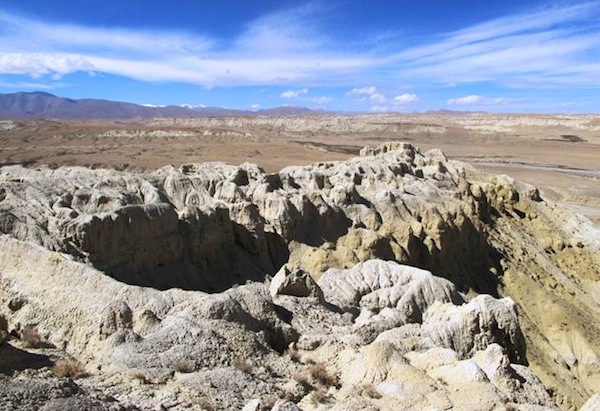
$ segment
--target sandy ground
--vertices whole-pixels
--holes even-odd
[[[449,157],[467,161],[479,168],[495,173],[506,174],[514,178],[541,187],[543,195],[568,206],[600,223],[600,116],[483,115],[479,114],[437,114],[407,115],[328,116],[280,118],[210,118],[164,119],[122,122],[82,122],[41,120],[19,121],[0,121],[0,165],[22,164],[30,167],[72,165],[137,170],[155,169],[169,164],[177,166],[191,162],[221,161],[233,164],[253,161],[272,173],[288,165],[301,165],[321,161],[340,160],[357,154],[362,146],[374,146],[386,141],[408,141],[424,150],[440,147]]]

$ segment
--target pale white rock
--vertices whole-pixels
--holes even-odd
[[[430,272],[388,261],[373,260],[358,264],[350,270],[331,269],[324,273],[318,283],[324,293],[326,300],[346,311],[369,310],[379,311],[385,308],[393,308],[400,311],[405,317],[407,322],[420,322],[422,315],[430,305],[437,301],[460,303],[464,301],[453,285],[448,281],[438,277],[434,277]]]
[[[253,399],[245,405],[242,409],[242,411],[258,411],[261,403],[260,400],[261,399]]]
[[[476,297],[464,305],[456,305],[445,303],[435,303],[426,311],[421,324],[409,324],[383,331],[377,336],[376,341],[387,341],[395,344],[397,348],[403,352],[415,350],[424,350],[436,347],[449,348],[456,352],[459,358],[470,358],[476,351],[484,349],[490,344],[498,343],[505,347],[511,360],[517,362],[522,362],[525,354],[525,340],[520,329],[513,302],[507,298],[498,300],[491,297],[482,295]]]
[[[323,301],[323,294],[321,289],[310,275],[309,273],[300,269],[290,270],[285,264],[272,279],[269,288],[271,296],[274,298],[278,295],[287,295],[301,297],[313,297]]]
[[[455,350],[461,358],[471,357],[475,351],[483,349],[493,343],[499,343],[506,348],[510,359],[515,362],[523,362],[525,354],[525,342],[524,337],[519,326],[515,304],[510,298],[496,299],[486,295],[480,295],[463,305],[458,306],[449,304],[436,303],[429,308],[423,317],[422,331],[431,341],[433,345],[449,347]]]
[[[425,371],[438,367],[455,363],[459,360],[458,355],[454,350],[447,348],[434,347],[424,351],[411,351],[404,354],[412,366]]]
[[[297,405],[290,401],[284,400],[278,400],[275,404],[271,409],[271,411],[300,411],[300,409]]]
[[[467,360],[463,360],[452,364],[440,366],[432,369],[428,371],[428,375],[429,375],[436,379],[441,380],[450,385],[456,385],[464,383],[481,382],[489,382],[488,378],[475,361],[469,359]]]
[[[599,409],[600,409],[600,394],[596,393],[588,399],[585,403],[580,409],[580,411],[595,411]]]

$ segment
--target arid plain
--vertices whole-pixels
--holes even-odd
[[[566,205],[600,223],[600,115],[550,115],[455,113],[421,114],[321,115],[278,117],[211,117],[165,118],[124,121],[10,120],[0,121],[0,165],[19,164],[30,166],[49,166],[76,165],[125,170],[150,170],[169,165],[215,161],[236,165],[246,162],[256,163],[269,172],[275,172],[289,165],[303,165],[315,162],[346,159],[356,155],[363,146],[375,146],[387,141],[407,141],[422,149],[440,148],[448,157],[465,161],[480,169],[497,174],[504,174],[539,187],[546,197]]]

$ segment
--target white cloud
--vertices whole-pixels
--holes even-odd
[[[417,95],[416,94],[404,93],[405,94],[398,95],[394,97],[394,102],[401,105],[401,104],[405,104],[417,101],[419,99]]]
[[[11,48],[15,51],[32,52],[39,51],[40,46],[46,47],[69,48],[71,52],[88,52],[92,50],[96,53],[110,54],[117,53],[124,55],[138,54],[155,55],[174,55],[184,53],[198,53],[211,51],[213,44],[213,40],[201,36],[172,32],[159,32],[144,30],[134,30],[115,28],[98,28],[75,25],[50,23],[34,20],[0,11],[0,22],[7,30],[0,39],[0,44],[3,49]]]
[[[346,95],[350,96],[369,95],[371,95],[377,92],[377,88],[373,86],[365,86],[367,87],[362,87],[354,88]]]
[[[459,97],[461,98],[448,99],[447,102],[448,105],[467,105],[477,103],[481,101],[482,97],[478,95],[467,95],[469,96]]]
[[[376,105],[371,107],[371,111],[374,112],[388,112],[392,109],[388,106],[384,106]]]
[[[333,99],[332,97],[324,96],[320,96],[322,97],[317,97],[312,99],[311,101],[314,103],[318,104],[323,105],[330,103]]]
[[[23,90],[51,90],[66,86],[68,84],[52,82],[48,84],[39,82],[8,82],[0,80],[0,87],[8,89]]]
[[[313,2],[305,5],[287,10],[283,10],[265,15],[252,22],[247,28],[236,40],[235,45],[237,52],[243,55],[264,55],[279,57],[283,54],[288,55],[302,53],[311,53],[323,45],[323,34],[308,22],[322,11],[322,7]]]
[[[78,71],[90,71],[94,69],[94,65],[88,60],[81,56],[68,54],[42,53],[0,53],[0,73],[5,74],[22,74],[29,75],[34,78],[38,78],[44,75],[51,74],[57,79],[64,75]]]
[[[255,104],[251,105],[251,110],[256,111],[260,109],[261,107],[261,105],[257,103],[258,104]]]
[[[461,97],[447,100],[447,104],[450,105],[462,106],[469,105],[477,104],[479,106],[488,106],[499,105],[508,103],[507,99],[502,97],[498,98],[491,98],[483,96],[477,95],[469,95]]]
[[[202,85],[209,88],[216,86],[299,84],[310,80],[322,84],[332,78],[345,78],[341,73],[352,73],[372,64],[372,58],[349,53],[345,54],[330,51],[323,45],[324,37],[311,27],[308,21],[311,14],[318,12],[315,7],[307,6],[290,11],[268,15],[253,22],[232,42],[184,33],[88,27],[50,23],[24,18],[0,11],[0,56],[5,60],[0,66],[0,74],[22,74],[34,77],[58,75],[57,77],[77,71],[90,71],[114,74],[145,81],[181,82]],[[71,60],[64,66],[57,66],[50,56],[69,56]]]
[[[386,102],[386,96],[378,91],[376,86],[366,86],[362,87],[358,87],[354,88],[345,95],[352,97],[358,97],[359,101],[369,101],[373,104],[379,105]]]
[[[308,93],[308,89],[306,88],[302,88],[304,89],[296,90],[288,90],[284,92],[280,95],[281,98],[288,99],[294,99],[299,97]]]
[[[143,81],[178,82],[201,85],[206,87],[252,85],[300,87],[351,87],[366,78],[371,85],[352,89],[347,95],[383,107],[388,98],[376,89],[395,82],[400,78],[415,85],[438,86],[453,84],[457,86],[479,82],[514,88],[571,87],[600,87],[600,26],[589,23],[600,18],[600,1],[587,1],[568,4],[499,18],[447,33],[440,33],[413,46],[398,49],[398,44],[412,43],[390,35],[381,41],[388,42],[372,52],[360,47],[355,49],[327,34],[319,25],[324,5],[316,2],[290,10],[269,14],[252,21],[234,39],[223,39],[183,32],[93,27],[40,21],[0,11],[0,74],[19,74],[34,77],[60,78],[74,72],[91,72],[115,74]],[[395,98],[387,105],[409,103]]]
[[[547,8],[539,11],[503,17],[447,34],[437,41],[403,50],[388,59],[388,64],[398,67],[396,75],[409,80],[458,85],[475,82],[492,82],[498,85],[513,87],[560,87],[575,84],[587,86],[600,84],[600,63],[594,58],[600,51],[600,27],[588,24],[591,18],[600,16],[600,2],[594,1],[581,4]]]
[[[376,93],[371,94],[370,97],[369,97],[372,103],[383,103],[386,101],[386,97],[384,94],[376,92]]]

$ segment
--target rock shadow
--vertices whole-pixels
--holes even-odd
[[[488,294],[496,298],[500,298],[498,290],[504,272],[500,262],[503,258],[502,254],[491,245],[485,232],[478,228],[466,218],[460,227],[452,225],[446,226],[440,236],[439,245],[427,246],[424,240],[413,236],[408,242],[408,259],[405,263],[430,271],[434,274],[449,279],[462,293],[472,290],[480,294]]]
[[[15,347],[9,343],[5,343],[0,346],[0,374],[11,374],[16,371],[22,371],[28,369],[40,369],[46,367],[52,366],[52,362],[49,357],[45,355],[32,353]]]
[[[287,244],[280,235],[269,232],[252,232],[242,225],[231,221],[226,235],[202,236],[186,240],[180,242],[182,249],[172,253],[167,253],[164,260],[156,260],[141,265],[132,260],[113,266],[107,266],[91,263],[97,268],[119,281],[127,284],[164,290],[174,288],[215,293],[252,281],[263,282],[267,275],[274,275],[289,259],[289,252]],[[179,258],[168,258],[176,255]]]

